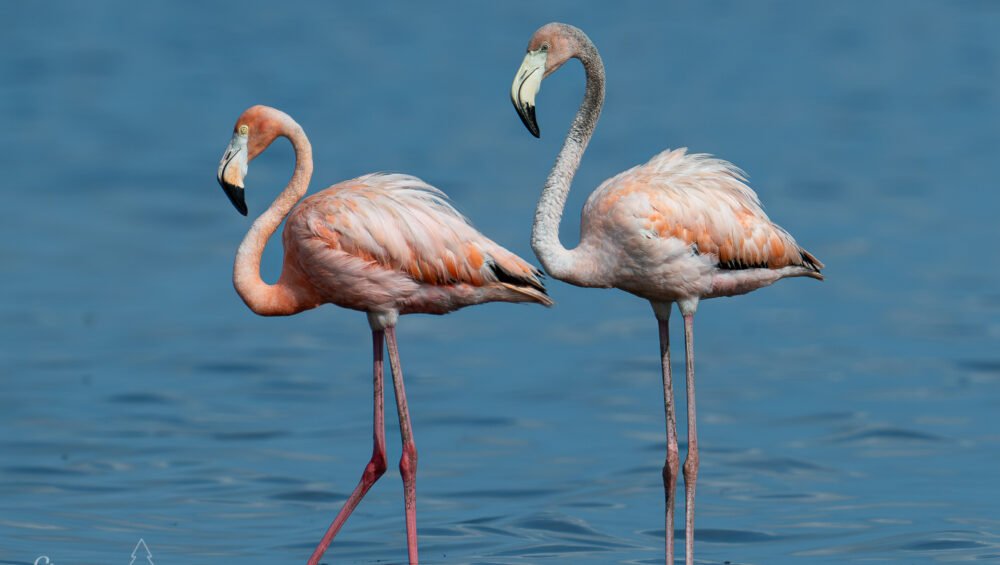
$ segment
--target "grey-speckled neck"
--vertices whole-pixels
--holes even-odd
[[[563,34],[569,37],[574,47],[573,56],[581,60],[586,74],[586,91],[578,111],[569,129],[567,137],[552,169],[546,180],[536,211],[531,240],[533,250],[548,273],[555,278],[577,284],[587,284],[580,267],[576,263],[572,252],[563,247],[559,239],[559,224],[574,175],[598,120],[604,100],[605,84],[605,74],[602,61],[595,46],[579,28],[563,24],[559,27]]]

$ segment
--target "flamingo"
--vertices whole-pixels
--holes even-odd
[[[586,93],[541,193],[532,230],[531,245],[545,271],[554,278],[582,287],[618,288],[648,300],[658,321],[668,451],[662,473],[666,498],[665,531],[666,564],[673,564],[674,506],[679,459],[671,377],[668,322],[673,303],[677,303],[684,320],[688,433],[688,453],[683,467],[685,490],[685,564],[693,565],[694,497],[699,461],[696,428],[693,341],[693,317],[701,299],[743,294],[767,286],[782,278],[802,276],[823,280],[821,262],[798,245],[789,233],[768,219],[755,192],[746,183],[745,173],[728,162],[703,154],[688,154],[686,149],[668,150],[603,182],[589,197],[582,211],[580,244],[569,251],[559,241],[559,224],[573,177],[596,124],[603,104],[605,75],[597,48],[580,29],[563,23],[550,23],[538,29],[528,43],[527,52],[512,84],[511,99],[526,128],[539,137],[534,101],[542,81],[571,58],[580,59],[586,74]]]
[[[266,316],[292,315],[327,303],[365,312],[372,332],[374,355],[374,452],[358,484],[330,526],[307,563],[315,565],[356,506],[387,468],[384,435],[383,390],[383,337],[388,348],[403,445],[399,466],[404,486],[405,518],[409,563],[418,564],[415,507],[415,478],[417,462],[394,330],[400,313],[444,314],[466,306],[488,302],[529,302],[550,306],[539,270],[478,232],[448,201],[442,192],[415,177],[401,174],[370,174],[336,184],[297,203],[307,191],[313,169],[311,146],[302,128],[288,115],[272,107],[252,106],[240,116],[218,169],[218,181],[239,213],[247,215],[243,180],[249,163],[281,135],[290,140],[296,155],[295,170],[287,186],[251,226],[237,251],[232,281],[238,294],[253,312]],[[287,216],[282,238],[285,252],[280,277],[276,284],[266,284],[260,277],[261,256],[268,240]]]

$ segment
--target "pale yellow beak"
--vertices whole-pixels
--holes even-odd
[[[217,179],[232,203],[241,214],[247,215],[248,211],[245,199],[244,180],[248,167],[247,133],[238,130],[234,134],[219,165]]]
[[[535,116],[535,97],[540,88],[544,73],[547,53],[540,50],[528,52],[516,74],[511,89],[511,100],[526,127],[535,137],[539,137],[540,133]]]

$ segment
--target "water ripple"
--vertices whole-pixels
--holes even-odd
[[[220,432],[211,433],[211,438],[222,441],[259,441],[287,436],[290,432],[277,430],[263,430],[259,431]]]
[[[925,553],[951,553],[964,555],[971,550],[977,550],[988,548],[995,551],[1000,545],[995,541],[989,544],[981,531],[955,530],[954,531],[926,532],[916,532],[879,538],[858,543],[840,545],[804,551],[798,554],[805,556],[832,555],[856,555],[883,554],[898,551]]]
[[[177,403],[177,400],[173,397],[164,393],[156,392],[133,392],[131,393],[124,393],[113,395],[108,398],[109,402],[125,404],[158,404],[167,405]]]
[[[884,426],[863,429],[834,436],[827,439],[830,443],[838,443],[862,445],[874,445],[896,443],[934,443],[947,441],[945,437],[929,433],[895,427]]]
[[[296,490],[294,491],[288,491],[272,495],[270,498],[277,500],[283,500],[301,502],[320,502],[341,501],[346,499],[347,495],[331,491],[311,490]]]
[[[830,468],[810,462],[787,457],[746,457],[727,462],[728,465],[759,471],[781,474],[806,474],[825,473],[832,472]]]

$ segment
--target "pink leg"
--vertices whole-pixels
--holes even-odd
[[[662,367],[664,400],[667,436],[667,454],[662,473],[666,500],[665,527],[665,535],[666,565],[672,565],[674,560],[674,515],[676,486],[679,467],[679,455],[673,399],[668,321],[660,319],[659,324],[660,346]]]
[[[693,326],[693,314],[684,315],[686,358],[686,383],[688,427],[688,452],[683,468],[686,496],[685,519],[685,565],[693,565],[694,533],[694,504],[695,488],[699,463],[696,423],[694,375]]]
[[[308,565],[316,565],[346,520],[370,488],[385,472],[387,468],[384,433],[383,384],[383,338],[384,332],[380,330],[373,330],[373,338],[374,360],[373,368],[374,378],[374,438],[373,453],[370,461],[366,467],[361,480],[338,514],[308,561]]]
[[[418,565],[418,551],[416,527],[415,500],[415,478],[417,466],[417,452],[412,436],[412,432],[399,358],[394,326],[385,329],[400,425],[402,444],[402,454],[399,466],[404,485],[404,495],[406,522],[408,553],[410,565]]]

